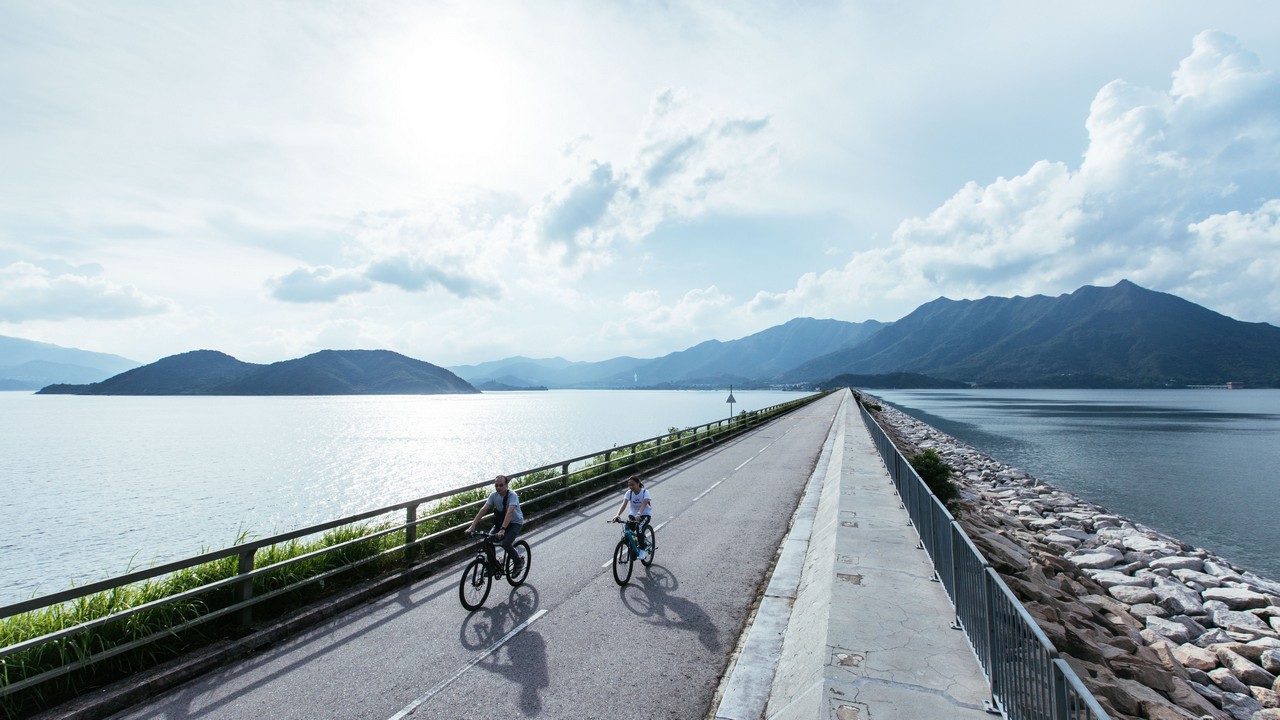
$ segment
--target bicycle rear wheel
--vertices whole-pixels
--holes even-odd
[[[506,577],[509,584],[514,587],[522,585],[528,574],[531,563],[531,550],[529,544],[523,540],[519,540],[514,545],[512,552],[507,553],[505,561]]]
[[[654,556],[656,552],[656,536],[652,527],[646,524],[643,534],[645,544],[647,547],[647,557],[641,561],[644,566],[648,567],[652,564]]]
[[[632,574],[634,558],[628,545],[627,541],[624,539],[619,541],[614,551],[612,560],[613,574],[616,583],[620,586],[627,585]]]
[[[462,606],[469,611],[474,611],[483,605],[491,589],[492,577],[486,569],[484,560],[477,558],[466,566],[459,585],[459,595]]]

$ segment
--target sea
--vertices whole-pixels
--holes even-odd
[[[1048,483],[1179,540],[1215,553],[1241,568],[1280,581],[1280,390],[1258,389],[1062,390],[974,390],[867,390],[870,394],[1006,464],[1013,465]]]
[[[38,395],[28,392],[0,392],[0,606],[232,545],[241,537],[260,538],[488,480],[498,473],[513,473],[596,453],[685,428],[798,399],[807,392],[725,391],[597,391],[561,390],[449,395],[261,397],[157,397]]]

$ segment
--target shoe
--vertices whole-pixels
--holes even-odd
[[[648,556],[647,552],[643,550],[639,550],[637,554],[637,559],[643,562]]]
[[[519,576],[524,568],[524,561],[518,558],[514,561],[511,573],[514,576]]]

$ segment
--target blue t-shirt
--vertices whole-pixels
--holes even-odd
[[[503,495],[496,492],[492,493],[485,503],[495,509],[496,515],[495,519],[500,528],[504,520],[507,505],[515,508],[511,519],[511,523],[516,524],[524,524],[524,517],[519,502],[518,496],[515,490],[508,488],[505,504]]]

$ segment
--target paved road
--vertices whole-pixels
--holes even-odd
[[[709,712],[713,697],[842,400],[837,393],[650,479],[659,547],[654,564],[646,570],[638,564],[630,586],[618,588],[607,562],[621,530],[603,522],[615,513],[622,495],[540,524],[525,537],[532,545],[533,563],[527,584],[517,589],[497,583],[484,608],[471,614],[462,609],[457,598],[458,565],[307,631],[253,657],[217,671],[113,718],[367,718],[371,719],[521,717],[566,718],[702,718]]]

